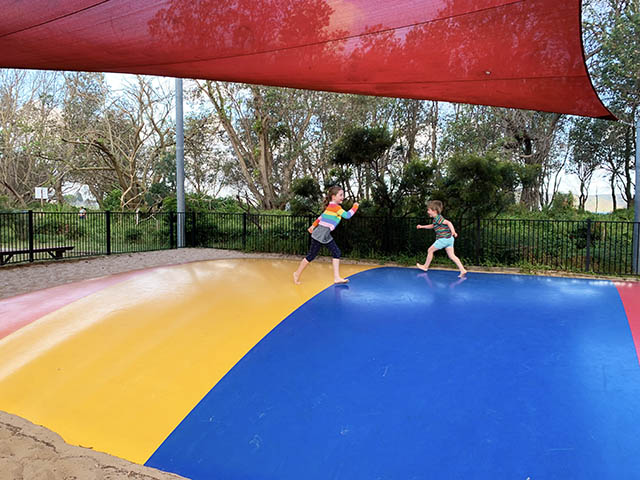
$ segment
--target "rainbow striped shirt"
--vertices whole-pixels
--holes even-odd
[[[320,217],[314,221],[313,226],[315,227],[319,225],[328,227],[332,232],[340,222],[342,218],[349,219],[356,213],[358,206],[354,205],[349,211],[345,211],[341,206],[331,201]]]
[[[340,222],[342,218],[349,219],[356,213],[358,206],[354,205],[349,211],[345,211],[338,203],[331,202],[326,208],[322,215],[315,220],[312,225],[314,227],[319,227],[313,231],[312,237],[322,243],[329,243],[332,239],[330,232],[333,231]]]
[[[444,223],[445,219],[439,214],[433,219],[433,228],[436,235],[436,239],[445,238],[452,238],[452,233],[449,227]]]

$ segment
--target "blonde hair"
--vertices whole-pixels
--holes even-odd
[[[431,209],[435,211],[439,214],[441,214],[443,209],[443,205],[441,201],[437,200],[430,200],[432,201],[428,201],[427,205],[428,209]]]
[[[337,193],[344,189],[338,185],[334,185],[327,190],[327,192],[326,196],[324,200],[324,209],[328,206],[331,201],[333,196],[339,194]]]

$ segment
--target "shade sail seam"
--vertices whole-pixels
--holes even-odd
[[[529,80],[557,79],[570,78],[578,78],[576,79],[586,78],[586,75],[582,74],[578,74],[574,75],[564,75],[560,76],[556,75],[544,76],[515,77],[490,78],[459,80],[441,80],[405,81],[397,81],[387,82],[383,81],[347,83],[343,82],[331,83],[334,85],[366,85],[370,84],[383,85],[410,85],[419,84],[458,83],[500,81]]]
[[[423,22],[419,22],[373,31],[375,32],[367,32],[315,42],[284,47],[230,55],[217,56],[200,59],[195,59],[169,63],[153,63],[130,65],[122,65],[122,68],[141,68],[159,66],[180,65],[238,58],[280,52],[328,44],[354,39],[377,35],[428,24],[476,14],[480,12],[488,11],[516,4],[522,3],[526,0],[515,0],[496,6],[494,6],[429,20]],[[36,25],[19,31],[19,32],[40,26]],[[0,37],[1,38],[12,34],[7,34]],[[102,4],[111,0],[104,0]],[[85,10],[92,7],[87,7]]]
[[[65,14],[60,16],[40,23],[35,25],[31,25],[27,27],[11,32],[0,35],[0,38],[2,38],[19,33],[35,28],[51,23],[55,22],[64,18],[75,15],[79,13],[83,12],[109,2],[111,0],[103,0],[95,4],[88,6],[79,10]]]

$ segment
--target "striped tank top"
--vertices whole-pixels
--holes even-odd
[[[433,228],[436,235],[436,239],[445,238],[451,238],[452,234],[450,228],[444,223],[445,219],[439,214],[433,219]]]

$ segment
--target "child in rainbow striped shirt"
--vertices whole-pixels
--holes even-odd
[[[348,279],[341,278],[339,271],[339,265],[341,253],[334,239],[332,238],[331,233],[340,222],[342,218],[349,219],[354,215],[358,208],[359,204],[355,202],[352,208],[348,211],[343,210],[340,205],[344,198],[344,192],[342,188],[338,186],[329,187],[325,201],[325,209],[321,216],[317,218],[308,230],[312,235],[311,245],[308,255],[301,261],[297,270],[293,274],[294,284],[300,284],[300,278],[304,270],[315,258],[319,252],[320,248],[324,245],[331,251],[334,276],[334,283],[339,284],[347,283]]]
[[[436,241],[429,247],[427,257],[424,265],[417,263],[416,266],[423,271],[428,271],[434,252],[440,249],[444,248],[448,256],[456,265],[460,271],[459,277],[463,277],[468,273],[454,252],[454,238],[457,234],[452,223],[442,217],[441,213],[443,208],[443,203],[437,200],[427,202],[427,213],[433,219],[433,223],[428,225],[417,225],[416,229],[434,229],[436,234]]]

